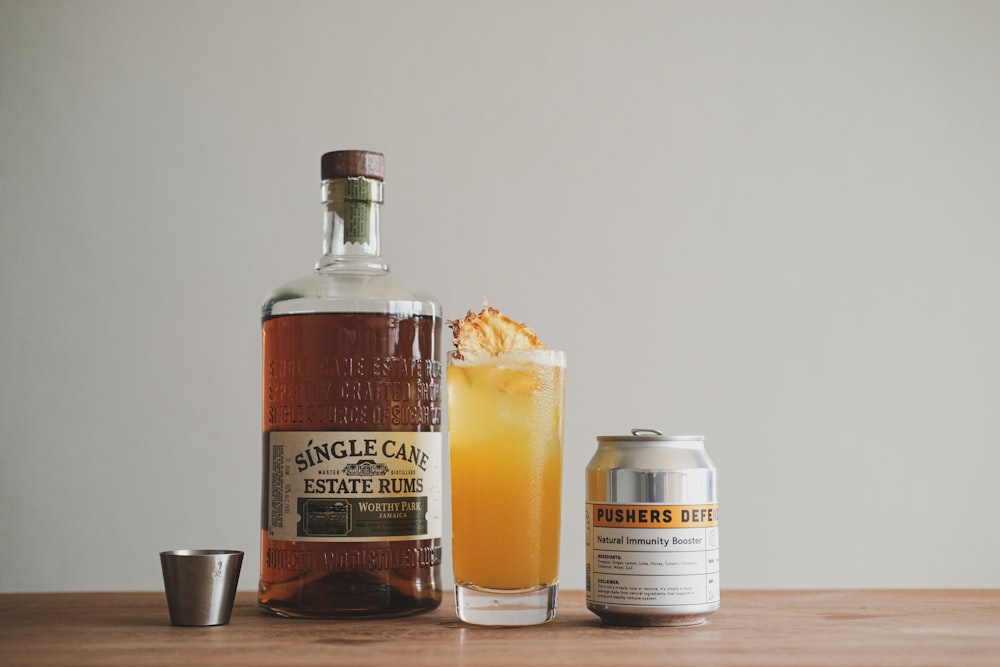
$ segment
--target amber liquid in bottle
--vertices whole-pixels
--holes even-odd
[[[324,251],[312,274],[281,286],[265,300],[262,315],[263,351],[263,433],[261,565],[258,600],[262,610],[283,616],[318,618],[397,616],[427,611],[440,605],[441,519],[441,311],[434,298],[392,280],[379,252],[379,210],[382,199],[382,155],[366,151],[340,151],[322,156],[323,201],[326,206]]]
[[[270,431],[407,432],[440,430],[440,366],[435,353],[440,347],[441,319],[419,316],[401,319],[381,314],[324,313],[275,317],[264,322],[264,495],[270,488],[268,438]],[[259,603],[268,610],[290,616],[335,616],[402,615],[436,608],[440,602],[439,566],[442,558],[440,538],[396,541],[326,542],[272,540],[268,532],[268,506],[262,518],[262,558]],[[404,493],[413,490],[397,486],[394,490]]]

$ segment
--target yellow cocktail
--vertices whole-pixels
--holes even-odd
[[[464,360],[450,356],[447,379],[453,534],[453,566],[458,593],[459,616],[470,622],[492,624],[526,624],[544,622],[554,616],[558,574],[562,467],[563,413],[565,386],[565,355],[558,350],[508,351],[492,357]],[[552,609],[533,609],[536,604]]]

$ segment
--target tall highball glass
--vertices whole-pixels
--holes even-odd
[[[564,352],[555,350],[514,351],[476,361],[461,360],[454,352],[448,358],[447,379],[453,535],[453,564],[456,586],[456,610],[460,620],[476,625],[534,625],[554,619],[557,605],[566,363]]]

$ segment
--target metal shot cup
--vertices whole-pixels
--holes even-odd
[[[160,552],[161,564],[170,618],[172,623],[179,626],[211,626],[227,624],[230,620],[244,553],[233,550],[176,550]]]

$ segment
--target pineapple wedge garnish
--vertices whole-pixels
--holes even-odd
[[[541,349],[545,348],[533,330],[525,325],[510,318],[488,304],[484,304],[482,311],[478,314],[470,309],[463,319],[447,321],[453,332],[456,357],[465,361],[476,362],[508,352]]]

